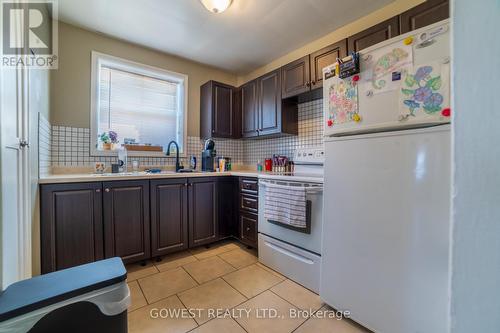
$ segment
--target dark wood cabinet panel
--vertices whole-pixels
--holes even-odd
[[[218,211],[218,220],[219,238],[222,238],[237,235],[238,219],[237,210],[238,212],[238,204],[237,200],[238,196],[238,183],[236,178],[230,177],[222,177],[218,180],[217,189]]]
[[[348,53],[356,52],[399,35],[399,18],[396,16],[358,33],[348,38]]]
[[[104,232],[105,242],[105,256],[109,257],[120,256],[125,263],[148,259],[151,253],[150,240],[150,225],[149,214],[150,210],[149,199],[149,181],[114,181],[103,183],[104,192],[103,199]]]
[[[258,103],[259,135],[266,135],[280,133],[281,131],[281,103],[280,70],[276,70],[261,77],[257,80],[258,94]]]
[[[237,139],[241,138],[242,134],[242,93],[241,88],[235,88],[233,92],[233,110],[234,116],[233,123],[234,134],[233,132],[232,138]]]
[[[258,221],[258,216],[254,214],[246,213],[240,213],[240,227],[241,233],[240,238],[242,242],[248,245],[253,247],[257,247]]]
[[[186,249],[188,248],[188,182],[187,178],[177,179],[151,180],[150,184],[151,218],[151,255],[155,257]]]
[[[103,249],[102,200],[101,183],[80,183],[76,184],[57,184],[41,186],[41,272],[46,273],[102,259],[104,254]]]
[[[399,16],[400,22],[400,29],[402,34],[412,31],[443,20],[449,18],[449,0],[428,0],[423,3],[403,13]]]
[[[310,90],[310,59],[309,55],[304,57],[296,60],[286,65],[281,68],[282,82],[281,81],[282,91],[282,98],[286,98],[298,95],[302,93],[306,92]]]
[[[213,118],[214,130],[213,135],[219,137],[233,137],[233,88],[229,86],[216,83],[214,85],[214,103]]]
[[[242,108],[241,112],[242,118],[242,137],[253,137],[258,136],[258,123],[257,100],[257,83],[255,80],[247,83],[241,87],[241,104]]]
[[[297,120],[298,114],[297,107],[297,103],[289,102],[284,102],[281,97],[281,70],[278,69],[243,85],[240,89],[242,124],[242,137],[246,138],[269,135],[292,134],[297,134]]]
[[[217,186],[216,179],[202,177],[204,178],[195,178],[189,179],[189,191],[188,195],[189,205],[189,246],[192,247],[207,244],[216,241],[218,237],[217,208]]]
[[[310,55],[311,79],[311,89],[316,89],[322,87],[323,75],[322,69],[336,62],[338,58],[342,58],[347,56],[347,38],[335,43],[315,52]]]
[[[215,81],[210,81],[201,86],[200,91],[200,129],[201,137],[205,139],[211,137],[234,138],[238,137],[237,131],[238,127],[235,122],[236,118],[233,100],[234,87]]]

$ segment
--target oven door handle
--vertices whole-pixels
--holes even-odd
[[[265,241],[265,245],[269,247],[274,250],[275,250],[283,254],[293,258],[301,261],[307,264],[312,265],[314,264],[314,261],[301,255],[294,253],[291,251],[274,244]]]

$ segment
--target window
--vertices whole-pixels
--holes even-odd
[[[187,76],[95,52],[92,52],[92,107],[91,142],[93,155],[115,155],[118,148],[125,143],[134,143],[140,145],[162,146],[165,151],[170,140],[175,140],[179,145],[180,154],[184,154],[187,117],[187,103],[186,99],[187,81]],[[105,144],[101,138],[102,133],[116,132],[118,142],[113,144]],[[163,155],[162,152],[129,151],[130,155],[147,156]]]

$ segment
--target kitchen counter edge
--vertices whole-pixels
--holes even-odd
[[[322,183],[323,179],[318,177],[314,177],[287,175],[280,175],[269,173],[250,171],[231,171],[227,172],[203,172],[181,173],[167,173],[151,174],[143,173],[122,175],[106,174],[102,175],[96,174],[53,174],[40,176],[38,183],[41,184],[55,184],[72,183],[91,182],[110,181],[133,180],[142,180],[178,178],[212,177],[236,176],[241,177],[249,177],[269,179],[270,178],[284,180]]]

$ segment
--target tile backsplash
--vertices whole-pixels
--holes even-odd
[[[45,174],[50,173],[51,169],[52,160],[51,156],[52,142],[52,129],[50,124],[48,120],[41,114],[39,114],[39,136],[38,140],[39,144],[39,174]]]
[[[323,124],[322,99],[300,104],[298,109],[299,113],[298,135],[267,139],[234,140],[230,139],[214,139],[217,152],[217,156],[231,157],[233,164],[255,165],[258,160],[262,161],[267,157],[277,154],[286,155],[292,158],[296,148],[323,145]],[[51,125],[42,115],[39,122],[40,152],[40,174],[50,173],[51,167],[91,167],[97,162],[114,163],[117,157],[90,156],[90,129]],[[142,167],[164,166],[172,166],[176,163],[173,157],[129,157],[129,162],[137,159]],[[197,137],[187,136],[187,156],[196,155],[199,167],[201,164],[201,152],[203,148],[204,141]],[[186,157],[181,160],[185,166],[189,163]]]

